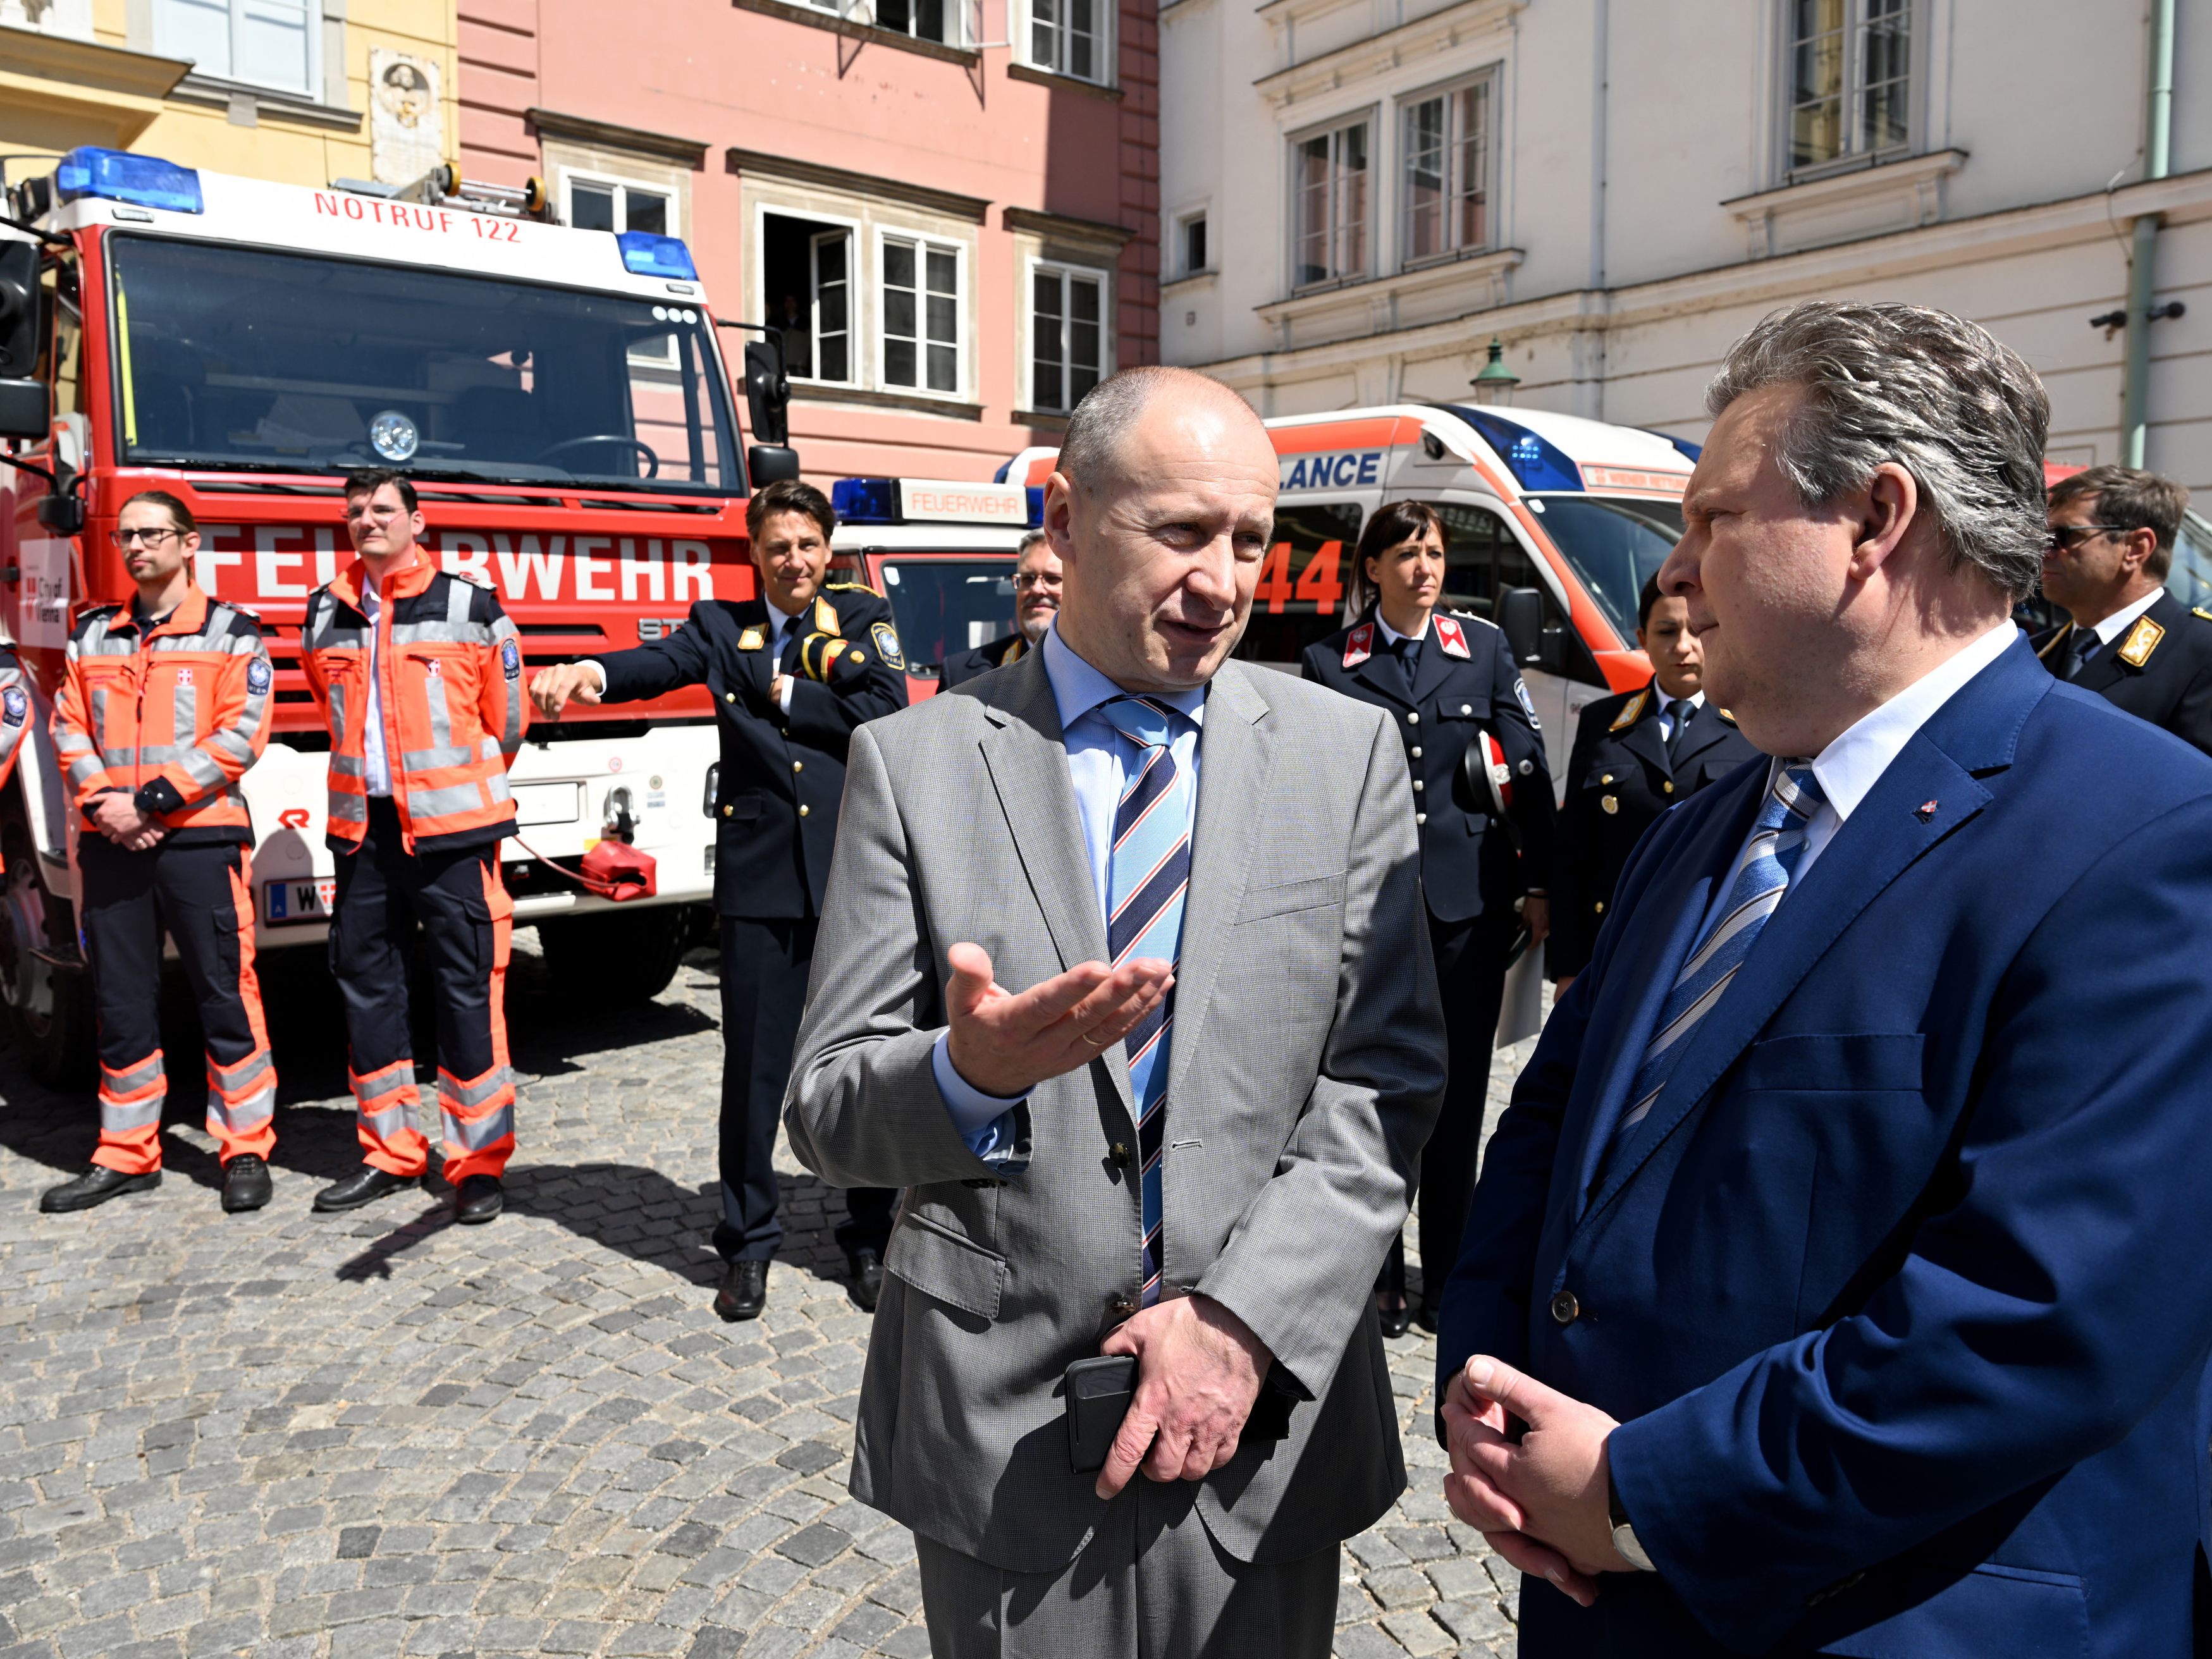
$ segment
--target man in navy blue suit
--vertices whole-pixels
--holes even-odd
[[[1974,325],[1915,307],[1810,303],[1769,316],[1737,345],[1708,394],[1715,424],[1685,499],[1686,533],[1658,580],[1687,601],[1712,696],[1766,756],[1660,818],[1630,861],[1589,966],[1559,1006],[1489,1148],[1443,1312],[1439,1379],[1451,1506],[1523,1571],[1522,1656],[1822,1653],[1889,1659],[2118,1659],[2212,1653],[2207,1633],[2208,1350],[2212,1350],[2212,759],[2045,672],[2008,619],[2040,562],[2047,399],[2030,369]]]

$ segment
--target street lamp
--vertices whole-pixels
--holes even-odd
[[[1500,338],[1494,337],[1489,343],[1487,361],[1471,383],[1477,403],[1485,406],[1510,404],[1515,390],[1521,382],[1504,362],[1504,349]]]

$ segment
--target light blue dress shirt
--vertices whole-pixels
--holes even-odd
[[[1125,691],[1061,641],[1055,623],[1045,635],[1041,649],[1064,734],[1064,747],[1102,921],[1106,917],[1114,818],[1127,783],[1133,748],[1097,710]],[[933,1073],[953,1123],[972,1151],[987,1162],[1004,1163],[1013,1149],[1012,1111],[1022,1101],[984,1095],[960,1077],[948,1057],[949,1032],[940,1033],[933,1052]],[[1177,765],[1188,769],[1193,786],[1187,798],[1194,815],[1206,690],[1202,688],[1151,696],[1188,716],[1191,726],[1180,731],[1170,747]]]

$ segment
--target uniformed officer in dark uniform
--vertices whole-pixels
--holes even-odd
[[[1449,1080],[1438,1121],[1425,1151],[1419,1194],[1419,1236],[1425,1283],[1423,1309],[1406,1309],[1401,1250],[1395,1244],[1377,1290],[1385,1331],[1401,1334],[1411,1318],[1429,1329],[1459,1243],[1474,1180],[1504,981],[1524,923],[1531,948],[1543,940],[1548,927],[1547,881],[1554,822],[1553,795],[1537,719],[1502,631],[1486,619],[1437,608],[1446,569],[1446,532],[1439,515],[1420,501],[1386,505],[1367,524],[1354,565],[1372,599],[1356,624],[1307,648],[1303,676],[1388,710],[1406,745],[1422,852],[1421,872],[1448,1033]],[[1510,811],[1505,822],[1495,824],[1462,770],[1469,746],[1486,728],[1498,739],[1510,775]]]
[[[1039,646],[1060,606],[1062,584],[1061,562],[1052,551],[1042,529],[1030,531],[1019,543],[1014,579],[1016,631],[946,660],[941,670],[940,689],[949,689],[969,678],[1011,663]]]
[[[714,1239],[728,1267],[714,1305],[725,1320],[751,1319],[764,1307],[767,1270],[781,1237],[772,1152],[805,996],[854,728],[906,705],[904,664],[888,602],[866,586],[823,583],[836,515],[820,491],[795,480],[769,484],[750,501],[746,520],[763,596],[746,601],[700,600],[682,626],[664,640],[597,659],[544,670],[532,681],[532,696],[551,719],[571,696],[587,704],[649,699],[687,685],[704,684],[714,702],[721,744],[716,799],[715,900],[720,921],[725,1060],[720,1144],[723,1214]],[[858,1188],[846,1194],[849,1220],[836,1232],[854,1273],[857,1300],[873,1309],[896,1193]]]
[[[2071,618],[2033,641],[2039,656],[2054,674],[2212,753],[2212,613],[2185,605],[2163,586],[2190,493],[2179,483],[2152,472],[2105,465],[2063,478],[2051,491],[2042,586],[2045,597]]]
[[[1688,627],[1686,601],[1658,594],[1656,581],[1646,583],[1639,599],[1638,643],[1653,664],[1654,678],[1645,687],[1590,702],[1580,713],[1559,817],[1552,872],[1553,928],[1547,952],[1546,970],[1562,991],[1587,964],[1626,861],[1647,828],[1665,810],[1760,755],[1725,711],[1707,702],[1702,691],[1702,647]]]

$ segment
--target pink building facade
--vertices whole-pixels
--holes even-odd
[[[716,316],[784,327],[793,386],[790,437],[814,482],[869,473],[983,479],[1020,447],[1054,441],[1072,404],[1103,374],[1158,359],[1158,224],[1157,0],[834,0],[820,7],[778,0],[665,0],[621,9],[585,0],[459,0],[460,164],[464,175],[506,185],[544,176],[566,222],[679,235],[691,246]],[[738,363],[744,336],[725,333],[726,356]]]

